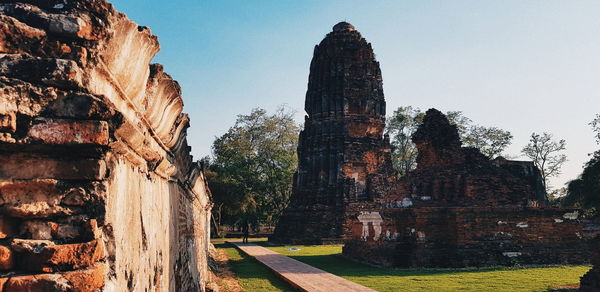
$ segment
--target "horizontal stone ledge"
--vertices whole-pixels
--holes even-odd
[[[48,157],[51,159],[75,159],[102,159],[109,149],[109,145],[89,144],[55,144],[33,143],[27,142],[23,140],[17,141],[0,133],[0,150],[3,155],[11,155],[18,154],[39,157]]]
[[[0,246],[0,271],[5,270],[10,270],[13,268],[14,264],[14,258],[11,249],[5,246]],[[1,288],[0,291],[2,291]]]
[[[42,83],[47,85],[65,88],[78,88],[83,87],[82,85],[84,72],[75,61],[64,59],[56,59],[38,58],[14,54],[0,54],[0,75],[16,78],[36,83]]]
[[[36,240],[58,240],[63,243],[70,243],[85,242],[93,240],[97,237],[97,223],[95,219],[82,218],[86,216],[71,216],[66,219],[62,218],[50,221],[34,219],[35,220],[25,220],[19,224],[19,230],[18,237]]]
[[[0,110],[0,114],[7,115],[22,115],[28,117],[33,117],[40,116],[54,118],[86,120],[110,120],[115,116],[116,112],[111,102],[104,95],[94,95],[77,90],[62,90],[42,84],[29,82],[19,79],[0,76],[0,91],[3,93],[2,98],[2,107]]]
[[[104,282],[106,271],[106,265],[103,263],[98,263],[87,269],[73,271],[60,273],[48,274],[38,274],[17,276],[0,278],[0,291],[5,292],[40,291],[69,291],[88,292],[97,291],[104,286]]]
[[[109,127],[107,121],[86,120],[52,119],[44,118],[37,118],[30,127],[27,135],[34,141],[50,144],[89,144],[108,145],[109,139]]]
[[[68,119],[95,120],[110,120],[115,116],[116,112],[112,104],[105,96],[97,96],[81,92],[65,91],[57,91],[57,98],[51,102],[45,107],[42,113],[43,116],[50,117]]]
[[[14,258],[18,259],[14,264],[16,270],[34,272],[52,272],[78,269],[90,266],[104,258],[104,246],[102,240],[98,239],[84,243],[64,244],[59,245],[47,240],[33,240],[13,239],[10,248],[12,250]]]
[[[75,14],[53,13],[49,13],[31,4],[17,3],[15,4],[0,4],[0,8],[4,14],[11,16],[36,29],[41,29],[55,35],[65,37],[93,40],[97,38],[92,34],[92,26],[89,22],[88,17],[85,19]]]
[[[46,218],[44,219],[60,216],[66,216],[83,213],[87,210],[95,209],[98,203],[102,201],[105,196],[105,188],[103,184],[99,182],[68,182],[49,179],[39,179],[37,180],[7,181],[0,181],[0,209],[3,215],[23,219]],[[10,219],[0,216],[0,238],[11,237],[7,235],[13,232],[7,228],[11,225],[3,223]]]
[[[105,160],[80,158],[61,160],[48,157],[32,155],[27,153],[14,153],[16,154],[0,155],[0,180],[39,179],[85,180],[101,180],[105,178],[107,169]]]
[[[14,203],[28,203],[42,201],[46,202],[52,205],[57,205],[62,203],[66,205],[82,206],[86,204],[91,200],[93,196],[104,196],[105,186],[99,182],[78,182],[50,179],[30,179],[26,180],[0,180],[0,205]]]

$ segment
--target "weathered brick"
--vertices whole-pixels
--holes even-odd
[[[52,274],[41,274],[18,276],[7,278],[0,278],[0,291],[5,292],[20,292],[43,291],[63,291],[90,292],[97,291],[104,286],[104,280],[106,271],[105,264],[99,263],[89,268],[75,271]]]
[[[13,237],[12,236],[14,235],[15,226],[17,223],[12,219],[5,216],[0,215],[0,239]],[[0,193],[0,198],[1,196],[1,191]]]
[[[19,238],[23,238],[39,240],[59,240],[65,243],[70,243],[88,241],[92,240],[96,238],[97,224],[95,219],[89,219],[84,215],[77,216],[72,216],[64,218],[58,218],[54,221],[40,220],[27,220],[22,222],[20,227]]]
[[[38,118],[34,122],[28,132],[28,136],[35,141],[50,144],[90,144],[107,145],[109,140],[108,125],[106,121],[101,121],[89,120],[85,121],[77,120],[55,119]]]
[[[57,185],[58,185],[58,181],[50,179],[35,179],[37,180],[19,181],[0,181],[0,205],[23,202],[28,203],[28,202],[43,201],[47,202],[52,205],[59,204],[62,196],[62,192]]]
[[[75,61],[66,59],[45,59],[37,58],[25,55],[15,54],[4,54],[0,56],[0,62],[4,64],[0,68],[0,75],[4,75],[8,77],[21,79],[35,83],[40,82],[52,86],[56,86],[62,88],[74,88],[81,87],[84,72]]]
[[[5,114],[1,113],[0,114],[0,132],[8,132],[12,133],[16,131],[17,124],[16,121],[16,116],[14,112],[10,112]]]
[[[23,237],[32,239],[37,240],[53,240],[52,232],[58,228],[58,224],[53,222],[44,221],[36,220],[31,221],[26,221],[21,224],[20,229],[20,235]]]
[[[63,277],[68,280],[71,285],[75,291],[88,292],[99,291],[97,290],[104,286],[104,282],[106,271],[106,265],[103,263],[96,263],[92,268],[70,272],[64,273]]]
[[[106,164],[103,160],[82,158],[67,160],[62,160],[39,156],[31,155],[24,153],[17,153],[19,154],[5,155],[0,156],[0,179],[48,179],[81,180],[100,180],[104,178],[106,173]]]
[[[40,179],[36,180],[16,181],[8,181],[0,182],[0,208],[4,214],[20,218],[42,218],[52,216],[67,215],[71,215],[81,210],[80,209],[61,205],[61,200],[66,191],[57,180],[47,179]],[[92,190],[92,184],[87,186]]]
[[[86,243],[66,244],[57,245],[49,241],[35,240],[14,240],[11,246],[19,260],[16,264],[18,269],[35,272],[49,272],[70,269],[70,270],[83,268],[92,265],[104,257],[104,248],[101,240],[94,240]]]
[[[40,274],[36,275],[30,275],[5,278],[6,280],[3,288],[3,292],[21,292],[44,291],[69,291],[70,286],[64,278],[57,274]]]
[[[592,264],[594,265],[581,279],[581,291],[600,291],[600,234],[593,239],[589,240],[588,244],[592,252]]]
[[[11,249],[9,247],[0,245],[0,270],[10,270],[12,269],[14,264],[14,260]]]
[[[73,93],[66,93],[60,96],[46,107],[44,111],[44,116],[50,116],[60,118],[74,118],[80,120],[109,120],[115,116],[115,110],[110,102],[105,98],[78,92]]]

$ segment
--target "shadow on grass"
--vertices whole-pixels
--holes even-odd
[[[289,257],[331,273],[341,276],[357,277],[372,276],[415,276],[442,275],[495,272],[502,271],[514,271],[535,268],[539,268],[558,267],[556,266],[539,266],[533,267],[511,266],[500,266],[476,268],[388,268],[378,267],[354,261],[345,257],[341,254],[321,255],[291,255],[287,254]]]
[[[339,254],[331,255],[288,255],[289,257],[315,267],[340,276],[357,277],[380,276],[415,276],[438,275],[478,272],[479,273],[489,271],[497,271],[502,268],[470,269],[404,269],[382,268],[369,265],[350,260]]]
[[[565,285],[548,289],[547,292],[575,292],[579,291],[579,285],[577,284],[573,285]]]

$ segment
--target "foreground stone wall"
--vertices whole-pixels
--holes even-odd
[[[209,240],[210,198],[200,166],[192,161],[185,134],[190,121],[183,111],[180,86],[158,65],[148,63],[159,50],[157,39],[147,27],[138,26],[103,0],[78,0],[74,1],[0,1],[0,174],[0,291],[202,291],[208,278],[206,261]]]

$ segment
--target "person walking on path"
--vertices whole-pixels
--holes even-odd
[[[249,222],[245,221],[242,228],[243,234],[243,243],[248,243],[249,232],[249,228],[248,223]]]

